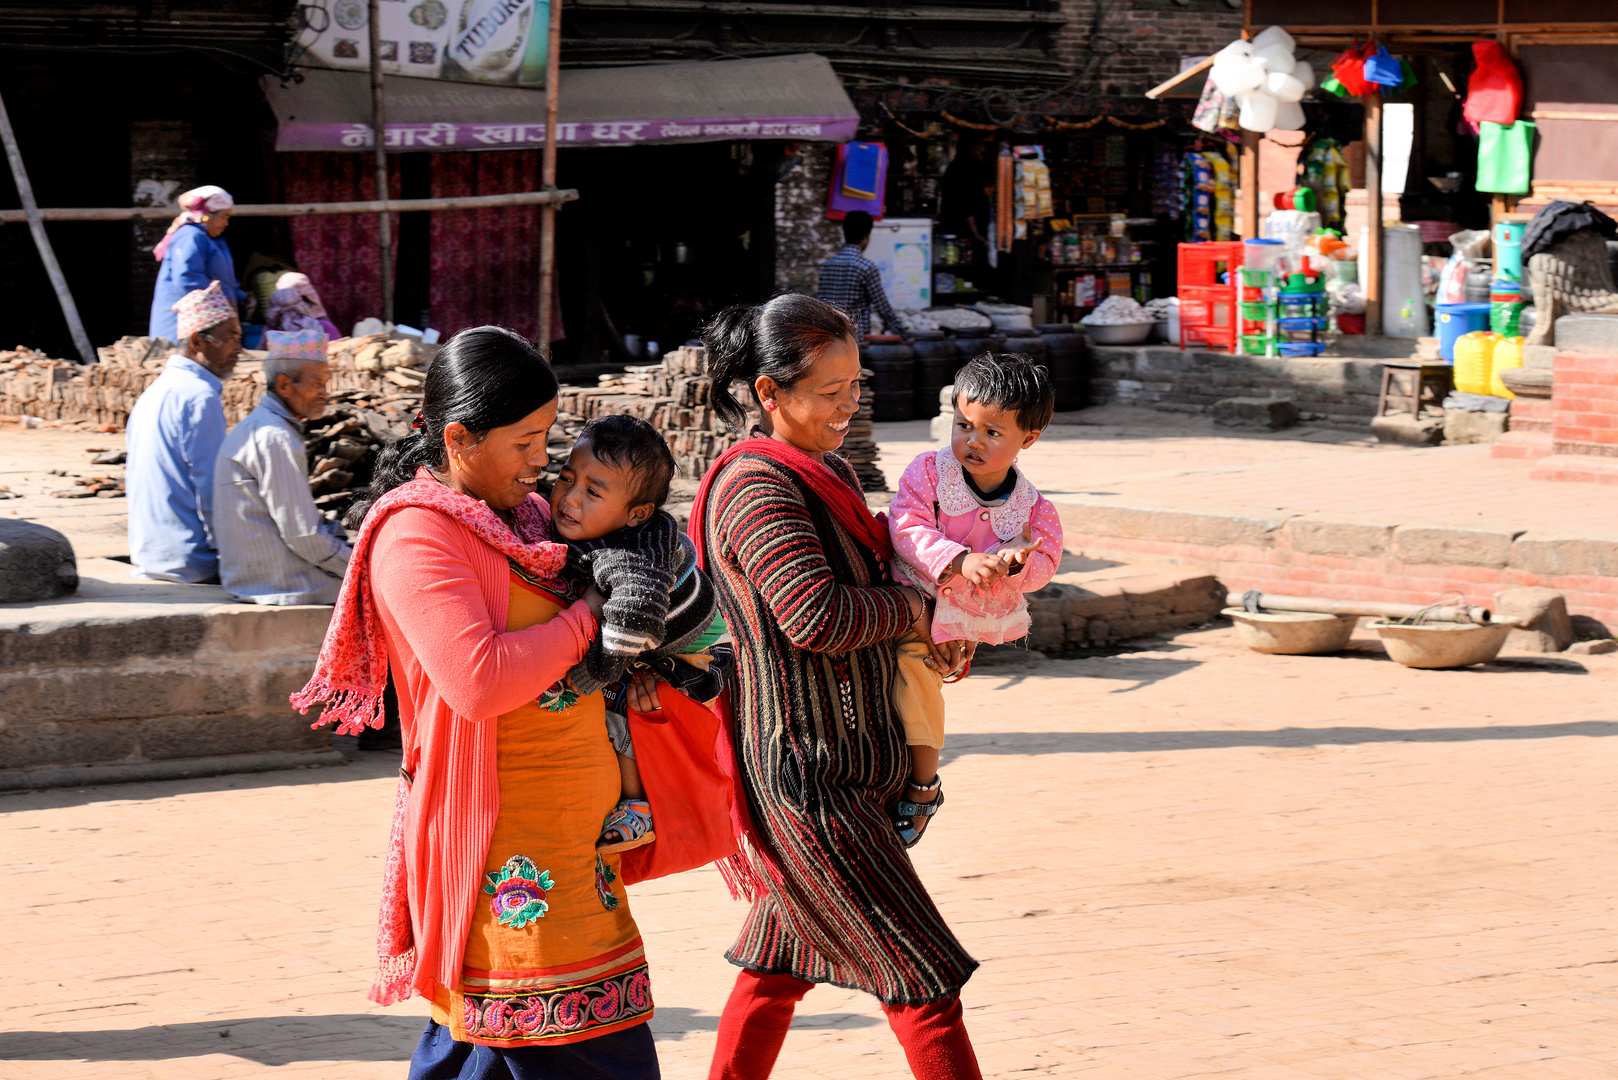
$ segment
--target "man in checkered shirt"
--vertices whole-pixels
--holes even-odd
[[[873,308],[880,317],[886,333],[902,334],[903,330],[883,290],[877,266],[862,254],[868,244],[873,225],[873,218],[864,211],[849,212],[842,222],[845,245],[840,252],[821,265],[817,297],[845,311],[855,323],[859,344],[864,344],[870,331],[870,316]]]

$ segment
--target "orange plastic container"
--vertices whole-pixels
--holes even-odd
[[[1239,242],[1180,243],[1177,254],[1182,348],[1193,344],[1222,347],[1230,351],[1235,351],[1240,325],[1237,306],[1240,289],[1235,271],[1243,264],[1243,244]],[[1222,284],[1218,278],[1228,272],[1230,284]]]

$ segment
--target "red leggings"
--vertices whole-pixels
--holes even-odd
[[[763,974],[745,968],[739,974],[720,1021],[710,1080],[765,1080],[773,1068],[791,1022],[795,1005],[815,984],[784,974]],[[958,995],[921,1005],[886,1005],[882,1006],[904,1052],[916,1080],[982,1080],[982,1075],[965,1027]]]

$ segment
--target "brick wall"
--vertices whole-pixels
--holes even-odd
[[[1115,403],[1182,412],[1211,412],[1216,401],[1239,396],[1285,398],[1294,402],[1302,412],[1328,424],[1363,430],[1374,415],[1380,388],[1381,366],[1377,361],[1328,358],[1269,358],[1162,347],[1093,347],[1092,399],[1098,404]]]
[[[1211,54],[1241,35],[1243,13],[1220,0],[1102,0],[1062,0],[1061,10],[1070,20],[1058,35],[1058,58],[1066,69],[1082,77],[1086,92],[1133,97],[1177,72],[1181,56]]]
[[[842,247],[841,223],[825,218],[825,208],[835,150],[834,146],[812,143],[803,145],[799,164],[777,184],[775,218],[776,232],[775,285],[778,292],[816,293],[820,264]]]
[[[1493,593],[1511,587],[1542,586],[1565,593],[1569,609],[1618,627],[1618,540],[1612,537],[1566,536],[1515,529],[1395,523],[1368,517],[1335,518],[1278,511],[1258,513],[1198,511],[1146,506],[1129,507],[1067,498],[1058,504],[1067,548],[1094,557],[1160,561],[1197,567],[1215,574],[1233,596],[1249,588],[1343,600],[1425,604],[1452,590],[1463,594],[1469,603],[1492,607]]]

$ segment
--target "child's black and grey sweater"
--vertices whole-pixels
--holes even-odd
[[[599,633],[583,660],[568,673],[567,680],[580,695],[610,687],[622,678],[633,663],[644,655],[671,656],[687,650],[708,635],[715,622],[717,610],[714,588],[696,564],[695,547],[670,514],[660,509],[645,523],[594,540],[572,541],[555,534],[552,538],[569,545],[568,575],[580,581],[592,581],[605,597]]]

